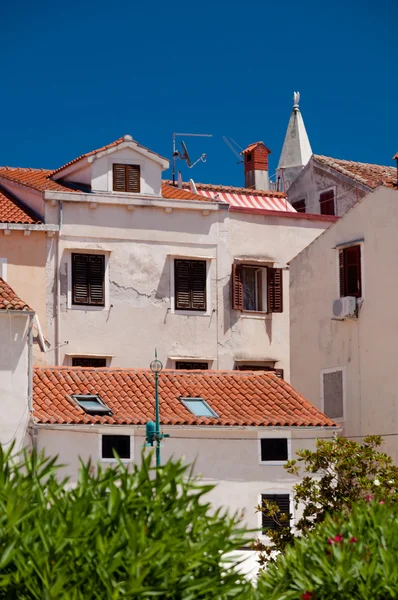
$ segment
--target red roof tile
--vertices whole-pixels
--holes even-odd
[[[217,202],[217,200],[204,196],[197,194],[191,192],[186,189],[181,189],[166,182],[162,182],[162,196],[163,198],[183,200],[194,200],[202,202]],[[223,202],[220,199],[219,202]]]
[[[134,142],[138,147],[143,149],[150,153],[159,157],[163,160],[169,160],[139,144],[129,135],[125,135],[110,143],[104,146],[81,155],[75,158],[64,165],[53,171],[53,174],[56,174],[67,167],[83,159],[115,147],[123,143],[130,142]]]
[[[57,182],[51,180],[50,177],[54,171],[43,169],[22,168],[4,167],[0,167],[0,177],[19,184],[41,191],[51,190],[54,191],[77,191],[78,194],[79,191],[71,189]]]
[[[269,426],[335,426],[332,421],[312,405],[286,382],[267,372],[213,371],[163,371],[159,378],[159,392],[162,424],[176,425]],[[155,418],[154,405],[154,376],[150,370],[73,368],[69,367],[34,368],[34,418],[37,423],[58,424],[84,424],[97,423],[141,425]],[[112,411],[112,416],[88,415],[72,401],[71,394],[98,394]],[[217,414],[218,418],[196,417],[180,401],[179,397],[199,397],[204,399]]]
[[[32,309],[24,302],[19,298],[11,287],[0,277],[0,311],[8,310],[19,311],[31,311]]]
[[[273,197],[286,198],[286,193],[280,192],[269,190],[255,190],[251,188],[238,187],[232,186],[213,184],[195,183],[197,190],[220,192],[225,193],[251,195],[269,197]],[[182,182],[182,189],[190,189],[190,184],[187,182]],[[171,180],[165,180],[164,183],[171,184]]]
[[[10,193],[7,190],[0,186],[0,223],[7,223],[30,224],[39,224],[43,222],[27,207],[26,207]]]
[[[380,185],[384,185],[389,187],[393,187],[397,180],[397,171],[395,167],[385,166],[374,164],[363,163],[345,160],[337,159],[320,155],[314,155],[315,160],[347,176],[372,189],[374,189]]]
[[[271,150],[267,147],[265,146],[264,142],[260,141],[255,143],[250,144],[247,148],[242,151],[241,154],[243,155],[249,152],[250,152],[260,145],[264,146],[269,153],[271,153]]]

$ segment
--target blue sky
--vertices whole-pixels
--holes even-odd
[[[0,121],[0,165],[55,168],[76,156],[130,133],[137,141],[170,158],[173,131],[214,134],[211,139],[186,139],[193,159],[206,151],[209,160],[193,169],[182,168],[184,179],[238,185],[243,183],[243,168],[221,139],[230,136],[243,147],[260,139],[271,149],[271,174],[275,171],[291,109],[293,90],[301,91],[300,105],[314,152],[340,158],[387,164],[398,150],[398,72],[397,51],[398,2],[394,0],[336,0],[329,3],[309,0],[276,2],[257,0],[237,3],[213,0],[159,2],[71,0],[67,3],[49,1],[5,0],[2,6]]]

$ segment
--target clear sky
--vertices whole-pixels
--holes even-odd
[[[398,151],[398,0],[273,1],[255,0],[241,2],[213,0],[190,1],[72,0],[62,3],[56,0],[3,0],[1,14],[0,165],[55,168],[82,153],[104,145],[127,133],[148,148],[170,158],[173,131],[211,133],[212,139],[186,139],[193,160],[205,151],[209,160],[190,170],[182,168],[184,179],[238,185],[243,184],[243,168],[222,140],[223,136],[231,137],[242,147],[260,139],[272,150],[270,172],[275,172],[291,109],[293,90],[300,91],[302,112],[314,153],[336,157],[392,165],[391,157]]]

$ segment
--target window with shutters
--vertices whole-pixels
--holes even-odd
[[[232,308],[238,310],[245,312],[266,312],[270,313],[283,311],[283,276],[282,269],[246,264],[233,264],[232,269]]]
[[[207,264],[205,260],[175,259],[174,262],[174,309],[186,311],[201,311],[205,312],[207,309],[207,281]]]
[[[344,367],[337,368],[323,369],[321,372],[321,396],[323,408],[323,412],[331,419],[344,419],[345,391],[345,371]]]
[[[90,254],[72,253],[72,305],[95,306],[101,307],[105,306],[105,256],[98,254]]]
[[[267,531],[279,529],[285,524],[289,523],[291,517],[290,508],[290,494],[268,493],[266,494],[262,494],[261,498],[263,510],[261,513],[262,523],[262,533],[266,535]],[[267,508],[267,503],[275,503],[278,507],[283,518],[276,519],[276,517],[271,516]]]
[[[121,192],[140,193],[140,165],[120,164],[115,163],[113,166],[113,191]]]
[[[321,193],[319,197],[320,207],[320,213],[323,215],[335,215],[335,194],[334,189],[330,189]]]
[[[352,296],[358,298],[362,298],[361,255],[361,245],[353,245],[339,250],[339,279],[340,297]]]

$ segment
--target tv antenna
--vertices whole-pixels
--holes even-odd
[[[212,134],[181,133],[173,133],[173,141],[172,164],[172,182],[175,186],[176,174],[176,163],[177,159],[185,160],[188,168],[193,168],[199,161],[206,162],[207,158],[207,155],[203,153],[196,161],[192,163],[185,143],[181,140],[182,152],[178,151],[176,148],[176,136],[193,137],[212,137]]]
[[[243,150],[231,137],[230,140],[225,136],[223,136],[223,140],[231,151],[235,154],[235,156],[239,159],[237,164],[239,164],[243,162],[241,155],[232,144],[231,142],[232,142],[239,148],[243,151]]]

